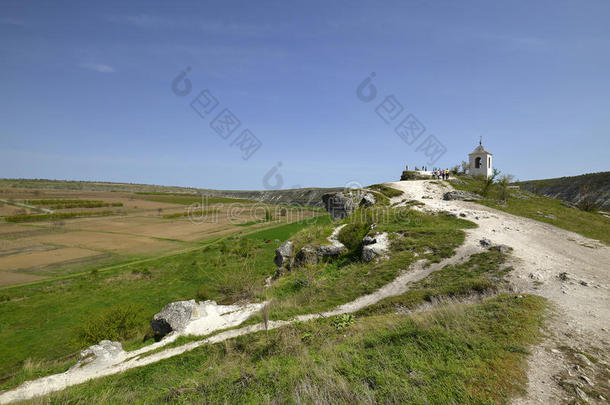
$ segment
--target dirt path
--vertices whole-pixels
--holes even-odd
[[[610,248],[595,240],[533,220],[516,216],[470,202],[458,201],[444,201],[441,196],[452,188],[445,183],[424,180],[387,183],[387,185],[404,191],[406,195],[396,198],[391,202],[398,202],[405,198],[425,202],[424,210],[452,212],[476,223],[480,226],[469,231],[465,246],[478,244],[480,239],[486,238],[495,244],[506,244],[514,249],[513,255],[516,260],[511,282],[520,291],[540,295],[548,299],[556,307],[549,328],[549,337],[533,353],[530,359],[529,381],[527,396],[513,400],[514,404],[538,404],[565,403],[577,397],[593,403],[606,403],[603,398],[586,395],[587,391],[599,391],[595,377],[607,373],[610,320]],[[597,359],[600,363],[588,362],[580,356],[573,356],[579,351]]]

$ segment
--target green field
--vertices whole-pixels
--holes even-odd
[[[28,358],[35,363],[46,362],[75,354],[86,345],[79,338],[79,327],[86,324],[87,319],[100,313],[116,304],[136,306],[141,314],[139,328],[134,337],[125,343],[127,348],[151,342],[148,324],[153,315],[168,303],[179,300],[198,299],[214,299],[221,303],[232,303],[239,299],[253,299],[262,288],[265,278],[274,274],[273,258],[275,248],[282,242],[302,228],[316,222],[324,223],[329,221],[329,217],[323,216],[304,222],[285,225],[260,231],[241,237],[236,236],[201,244],[201,248],[184,253],[144,262],[110,269],[95,269],[85,275],[53,281],[38,282],[31,285],[4,288],[1,292],[0,313],[0,375],[5,376],[15,373]],[[202,285],[206,295],[202,298]]]

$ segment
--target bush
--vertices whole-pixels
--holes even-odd
[[[357,251],[361,248],[362,244],[362,240],[368,232],[370,228],[370,223],[350,223],[343,227],[339,233],[338,240],[346,246],[349,251]]]
[[[133,305],[128,304],[126,305],[116,305],[97,314],[89,318],[85,324],[79,328],[79,334],[80,342],[84,345],[96,344],[103,340],[124,341],[135,336],[145,328],[144,321],[141,315],[141,309]]]

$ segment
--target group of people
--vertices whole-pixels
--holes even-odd
[[[432,171],[432,177],[436,179],[448,180],[449,178],[450,173],[449,169],[433,168]],[[416,166],[415,165],[414,170],[417,171],[422,171],[427,172],[429,167],[425,166],[420,167]],[[409,166],[407,165],[405,170],[409,171]]]
[[[444,169],[446,170],[440,169],[435,169],[432,174],[433,176],[433,178],[445,180],[448,180],[450,174],[449,169]]]

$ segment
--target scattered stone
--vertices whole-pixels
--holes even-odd
[[[562,272],[558,274],[558,278],[562,281],[567,281],[569,279],[568,274],[567,272]]]
[[[420,198],[424,199],[433,199],[433,197],[428,195],[425,195]]]
[[[531,273],[529,274],[529,278],[537,281],[541,281],[545,278],[540,273],[536,272],[537,273]]]
[[[484,238],[479,241],[481,246],[487,248],[491,247],[492,246],[492,242],[488,239],[486,238]]]
[[[464,213],[460,213],[459,216],[461,217],[465,217],[468,216]]]
[[[455,200],[470,201],[481,200],[481,196],[471,192],[459,190],[454,190],[456,191],[451,191],[444,194],[443,199],[446,200]]]
[[[578,283],[583,286],[588,286],[588,283],[582,280]]]

